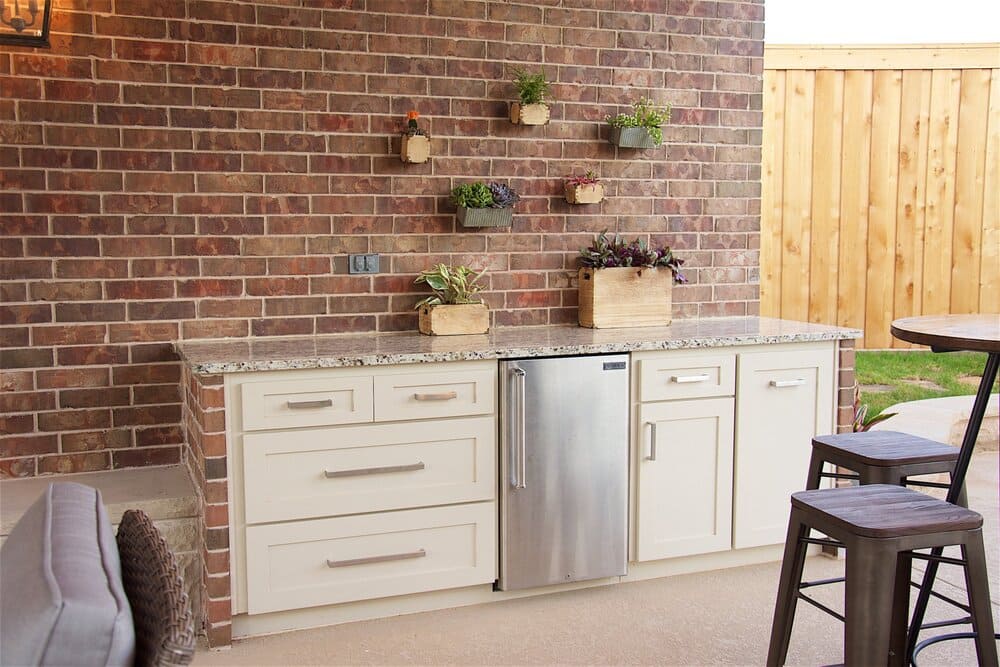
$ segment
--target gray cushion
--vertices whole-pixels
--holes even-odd
[[[130,609],[122,587],[119,559],[112,528],[97,490],[80,484],[60,482],[52,484],[17,523],[0,549],[0,665],[131,665],[135,647],[135,639]]]

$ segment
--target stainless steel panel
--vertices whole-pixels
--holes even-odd
[[[522,360],[501,362],[501,509],[500,590],[511,590],[625,574],[627,565],[627,533],[629,376],[627,355],[597,355],[592,356]]]

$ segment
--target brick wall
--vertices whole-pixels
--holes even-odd
[[[495,326],[575,322],[575,255],[594,233],[606,229],[670,244],[687,263],[691,284],[674,291],[675,318],[757,314],[763,2],[755,1],[633,0],[569,0],[527,3],[444,0],[201,1],[56,0],[51,50],[0,47],[0,205],[2,390],[0,394],[0,476],[22,476],[178,462],[182,459],[181,373],[169,341],[182,338],[415,330],[413,276],[438,261],[487,266],[488,298]],[[510,230],[458,229],[447,194],[455,184],[479,178],[508,181],[523,195]],[[602,120],[642,94],[675,106],[660,149],[618,152],[606,142]],[[510,125],[505,115],[513,93],[506,67],[516,64],[543,68],[556,87],[551,124],[540,129]],[[412,107],[433,137],[431,162],[405,166],[398,158],[398,132]],[[572,207],[561,199],[561,177],[591,169],[603,178],[611,197],[598,206]],[[381,252],[383,273],[370,278],[346,275],[346,252]]]

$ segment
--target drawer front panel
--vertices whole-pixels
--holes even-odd
[[[347,424],[373,421],[373,403],[372,380],[371,376],[356,376],[307,380],[295,380],[245,383],[241,387],[243,430],[256,430],[308,426]]]
[[[247,527],[247,563],[248,609],[251,614],[261,613],[488,583],[494,581],[496,574],[496,504],[488,502],[445,507]]]
[[[640,395],[639,400],[643,402],[724,396],[733,396],[735,391],[735,354],[711,355],[672,355],[668,353],[661,358],[640,359],[639,366],[640,381],[639,386]]]
[[[495,422],[492,416],[456,420],[359,426],[250,434],[243,437],[245,488],[246,521],[250,523],[350,514],[493,499],[495,495],[496,463]]]
[[[389,421],[490,414],[494,413],[496,375],[495,366],[488,370],[451,372],[429,372],[393,375],[382,375],[374,377],[375,415],[376,421]]]

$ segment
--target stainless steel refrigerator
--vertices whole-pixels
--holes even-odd
[[[595,355],[500,361],[501,404],[500,555],[499,590],[514,590],[567,582],[624,575],[627,567],[627,520],[629,437],[629,355]]]

